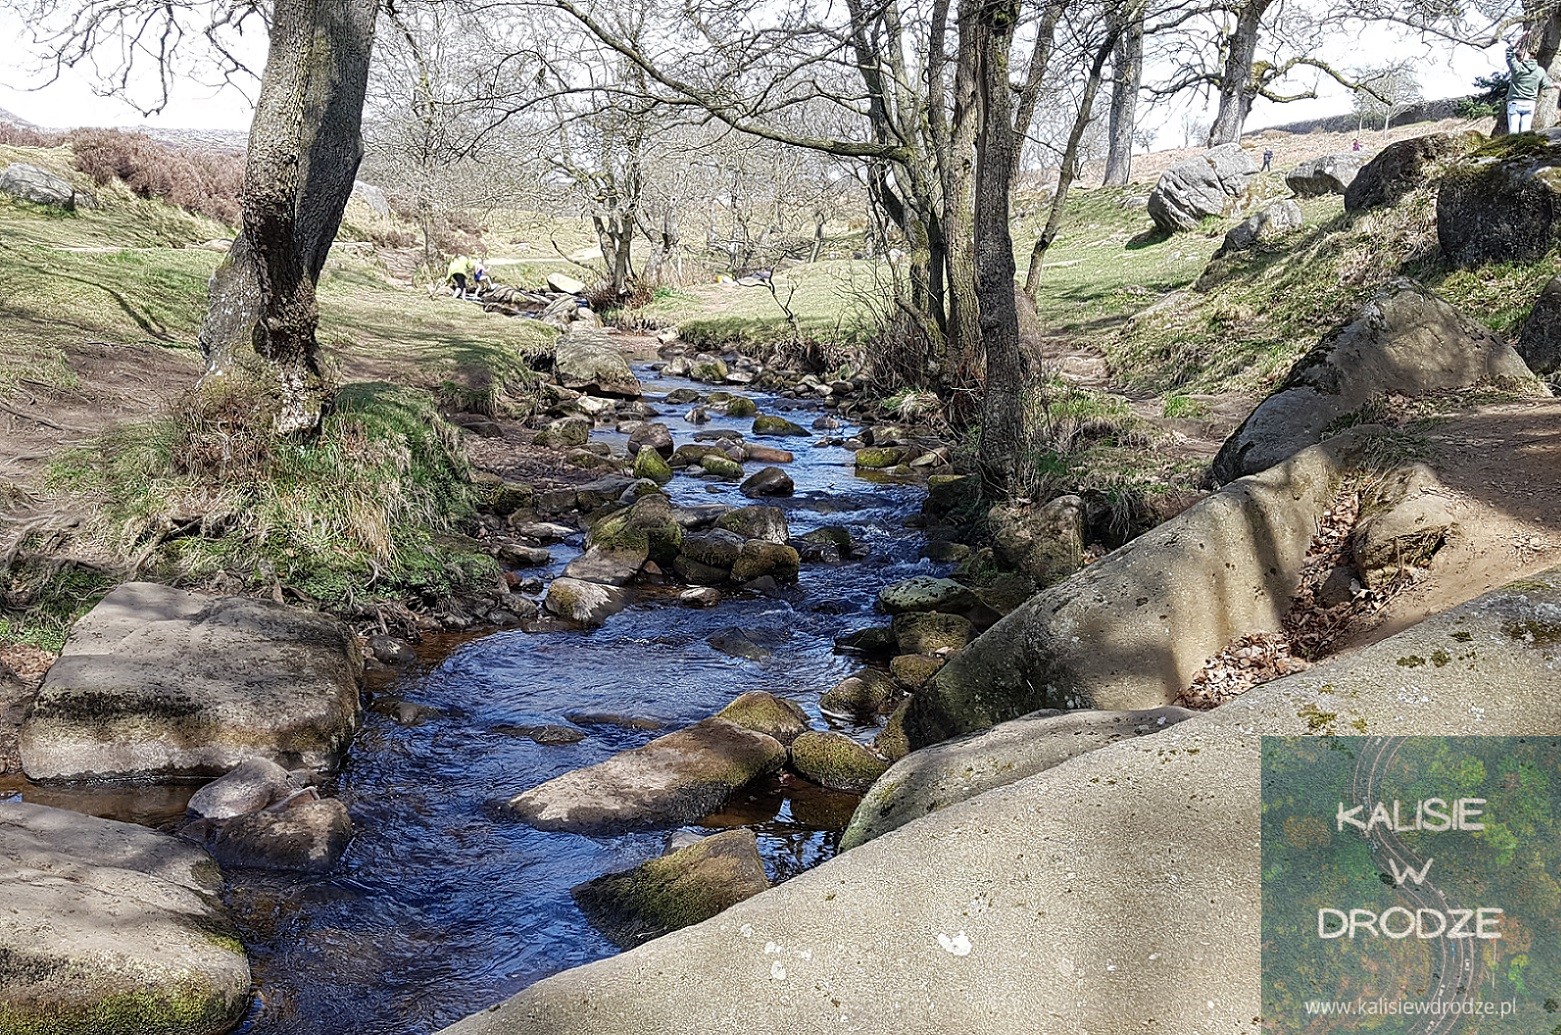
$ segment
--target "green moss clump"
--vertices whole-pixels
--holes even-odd
[[[779,416],[762,414],[754,418],[752,433],[757,436],[806,436],[810,434],[805,428]]]
[[[647,479],[663,486],[673,478],[672,468],[655,448],[648,446],[643,446],[634,460],[633,474],[636,479]]]
[[[746,418],[759,416],[756,403],[748,396],[734,395],[727,400],[725,408],[728,416],[735,418]]]

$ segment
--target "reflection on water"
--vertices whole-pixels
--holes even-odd
[[[346,767],[328,790],[346,803],[359,831],[339,872],[323,880],[234,874],[229,897],[250,948],[261,1001],[243,1031],[254,1033],[423,1033],[437,1029],[556,972],[618,951],[589,925],[569,897],[573,885],[661,854],[670,831],[605,837],[539,832],[502,815],[494,805],[545,780],[647,742],[661,729],[697,722],[747,690],[766,689],[798,701],[821,727],[817,696],[853,669],[853,662],[832,652],[834,636],[882,620],[871,613],[880,586],[928,568],[902,519],[920,503],[917,487],[856,479],[848,452],[794,439],[775,443],[796,452],[796,498],[781,501],[796,536],[826,524],[843,524],[873,551],[869,560],[840,566],[805,565],[800,585],[771,597],[733,597],[711,610],[681,609],[654,592],[595,632],[507,630],[478,638],[445,638],[422,645],[430,664],[390,685],[369,688],[382,705],[368,710]],[[784,775],[748,788],[696,833],[743,825],[755,829],[771,880],[782,881],[830,857],[857,800]],[[28,799],[164,826],[178,816],[191,789],[72,792],[27,788]],[[747,503],[734,486],[679,477],[668,488],[678,503]],[[706,639],[735,627],[773,653],[761,660],[741,660],[715,650]],[[515,727],[573,723],[587,736],[571,744],[539,744],[515,733]],[[665,418],[680,443],[691,440],[693,430],[668,408]],[[704,428],[751,425],[717,416]],[[661,382],[663,392],[688,383]]]

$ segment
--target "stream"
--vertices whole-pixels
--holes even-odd
[[[920,554],[924,538],[903,523],[922,503],[923,486],[857,477],[851,451],[817,444],[815,437],[757,440],[793,451],[794,498],[758,501],[784,509],[794,538],[823,525],[842,524],[871,551],[867,559],[836,565],[804,564],[799,585],[768,596],[733,593],[714,609],[686,609],[668,589],[649,589],[627,610],[589,633],[550,626],[424,639],[416,666],[370,678],[371,703],[342,772],[322,790],[346,803],[358,831],[340,868],[316,880],[243,871],[231,872],[229,898],[249,950],[258,994],[243,1035],[338,1033],[422,1035],[486,1007],[551,974],[619,951],[587,922],[570,897],[570,887],[606,872],[629,868],[663,853],[670,831],[601,836],[541,832],[503,814],[497,805],[525,789],[709,716],[743,692],[762,688],[800,703],[821,729],[818,696],[860,665],[833,650],[835,636],[884,621],[873,609],[880,587],[933,568]],[[704,834],[740,825],[754,829],[771,882],[779,882],[829,858],[857,799],[784,775],[754,785],[691,831]],[[193,788],[83,790],[16,788],[27,799],[170,829]],[[752,421],[712,414],[708,424],[692,425],[660,398],[675,388],[711,389],[638,367],[649,401],[682,445],[699,431],[751,429]],[[666,489],[678,504],[750,504],[736,486],[679,474]],[[577,725],[587,737],[569,745],[539,745],[511,728],[545,723]],[[758,660],[728,657],[706,641],[734,628],[771,653]],[[822,407],[747,391],[765,413],[789,414],[806,427]],[[580,551],[582,535],[554,548],[548,578]],[[594,439],[622,444],[628,436],[598,429]],[[875,729],[835,725],[868,740]]]

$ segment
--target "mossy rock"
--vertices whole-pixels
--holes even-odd
[[[869,749],[841,733],[830,731],[810,731],[798,737],[791,746],[791,763],[797,772],[811,781],[827,788],[854,793],[865,793],[888,768],[888,763]]]
[[[581,417],[566,417],[552,422],[538,432],[532,443],[541,448],[562,449],[582,447],[588,442],[592,426],[588,419]]]
[[[851,651],[871,656],[893,654],[898,646],[898,641],[893,629],[886,627],[871,627],[866,629],[840,635],[834,640],[837,650]]]
[[[768,735],[788,746],[799,736],[808,730],[808,716],[799,704],[764,691],[751,691],[741,695],[717,713],[716,717],[724,719],[744,728]]]
[[[983,605],[999,615],[1006,615],[1016,610],[1036,594],[1037,588],[1033,580],[1027,576],[1015,573],[1002,573],[992,579],[989,585],[974,590],[978,599]]]
[[[828,714],[843,717],[856,717],[871,716],[882,712],[899,695],[899,687],[889,675],[878,669],[866,668],[846,678],[824,693],[820,700],[820,708]]]
[[[906,654],[894,657],[890,664],[890,673],[896,683],[907,690],[913,692],[922,688],[946,663],[946,658],[931,655],[919,654]]]
[[[732,582],[742,584],[768,576],[781,583],[795,582],[800,573],[800,557],[796,550],[787,545],[774,543],[759,539],[749,539],[743,546],[731,570]]]
[[[923,612],[898,615],[893,622],[894,635],[902,653],[933,655],[961,650],[975,638],[974,626],[962,616],[932,612]]]
[[[670,465],[654,447],[646,445],[640,449],[634,463],[633,474],[636,479],[648,479],[659,485],[664,485],[672,479],[673,471]]]
[[[737,481],[743,478],[744,470],[741,464],[718,452],[713,452],[704,456],[699,463],[701,468],[707,473],[724,480]]]
[[[910,700],[903,702],[891,713],[886,722],[875,738],[873,744],[874,750],[891,764],[907,756],[911,750],[908,736],[905,727],[905,721],[910,705]]]
[[[751,432],[756,436],[807,436],[811,433],[794,422],[778,416],[761,414],[755,418]]]
[[[907,451],[899,447],[864,447],[855,453],[855,465],[858,469],[873,470],[884,470],[891,469],[902,463],[906,457]]]
[[[769,887],[754,833],[746,828],[725,831],[669,853],[627,872],[608,874],[575,887],[571,893],[588,919],[620,948],[628,949],[667,933],[700,923]]]
[[[759,539],[778,544],[789,543],[790,535],[784,512],[777,508],[760,506],[747,506],[732,510],[717,520],[716,527],[734,532],[746,539]]]
[[[718,528],[703,531],[686,533],[683,542],[683,557],[706,567],[728,572],[736,562],[746,540],[737,533]]]
[[[711,566],[694,560],[686,556],[679,556],[673,564],[673,572],[685,582],[697,586],[718,586],[727,583],[730,578],[730,569]]]
[[[664,496],[653,495],[641,498],[629,508],[599,520],[592,526],[588,540],[590,545],[630,552],[642,551],[659,564],[670,565],[680,554],[685,532],[676,520],[671,503]]]
[[[711,358],[694,362],[688,376],[693,380],[714,384],[724,383],[730,372],[726,362],[719,358]]]
[[[981,498],[981,488],[979,479],[969,475],[954,475],[934,474],[927,479],[928,494],[924,507],[925,513],[935,516],[946,516],[973,507]]]
[[[749,418],[758,416],[758,406],[750,397],[739,395],[731,395],[725,405],[725,411],[728,416],[734,418]],[[712,395],[711,402],[716,401]]]
[[[725,452],[717,447],[709,445],[696,443],[689,443],[678,447],[671,459],[672,466],[698,466],[706,456],[716,455],[726,457]]]
[[[528,510],[534,507],[537,501],[537,492],[533,485],[509,481],[488,472],[475,472],[471,479],[476,504],[478,509],[503,517],[520,510]]]

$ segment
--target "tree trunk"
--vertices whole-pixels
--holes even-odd
[[[313,430],[321,419],[326,389],[319,365],[315,288],[348,201],[362,155],[361,120],[379,0],[275,0],[268,57],[249,141],[241,230],[229,255],[212,278],[210,304],[199,335],[209,381],[251,368],[278,394],[277,433]]]
[[[986,370],[978,460],[984,481],[994,494],[1006,490],[1017,472],[1023,434],[1022,359],[1015,291],[1015,265],[1010,227],[1010,196],[1016,141],[1012,123],[1009,54],[1019,12],[1019,0],[963,0],[960,19],[960,61],[970,61],[975,72],[976,150],[974,229],[980,329],[985,346]]]
[[[1561,14],[1552,13],[1545,16],[1534,28],[1531,37],[1537,39],[1535,58],[1546,71],[1553,83],[1561,83]],[[1540,91],[1536,99],[1533,126],[1535,131],[1553,128],[1557,125],[1558,94],[1555,89]],[[1538,6],[1536,0],[1528,0],[1526,7]]]
[[[1273,0],[1248,0],[1237,12],[1235,28],[1228,41],[1225,61],[1220,79],[1220,95],[1218,112],[1210,133],[1209,146],[1238,142],[1258,91],[1254,64],[1264,16]]]
[[[1130,181],[1133,144],[1136,127],[1136,111],[1142,76],[1144,36],[1144,19],[1141,7],[1138,14],[1125,29],[1117,44],[1114,64],[1112,97],[1109,122],[1109,146],[1104,181],[1107,186],[1126,186]]]
[[[1025,294],[1033,301],[1038,290],[1046,253],[1059,233],[1068,195],[1078,175],[1078,156],[1081,144],[1091,119],[1094,104],[1103,78],[1104,66],[1109,54],[1117,45],[1116,29],[1103,42],[1093,57],[1080,100],[1080,106],[1067,141],[1059,170],[1057,186],[1052,198],[1048,219],[1032,250],[1024,287]]]

